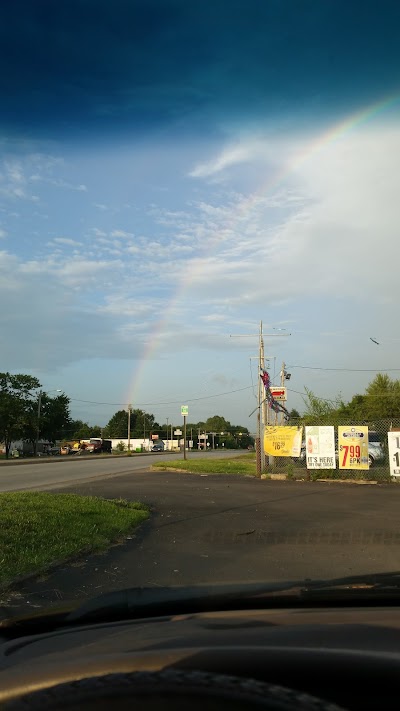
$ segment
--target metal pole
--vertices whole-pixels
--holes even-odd
[[[167,450],[169,450],[169,430],[168,425],[169,421],[169,417],[166,418],[167,428]]]
[[[281,387],[284,388],[285,386],[285,382],[286,366],[285,362],[282,363],[281,378]],[[283,426],[284,422],[284,417],[282,412],[281,414],[281,423]]]
[[[183,457],[186,461],[187,456],[186,455],[186,415],[183,416],[184,420],[184,440]]]
[[[265,458],[266,460],[264,449],[264,429],[268,422],[268,408],[266,400],[264,396],[263,388],[263,384],[259,376],[259,395],[260,417],[260,448],[261,470],[264,471],[265,467]],[[259,352],[260,362],[259,367],[262,372],[265,368],[264,342],[263,338],[262,321],[260,321],[260,345]]]
[[[36,438],[35,447],[35,455],[37,454],[38,442],[39,439],[40,425],[41,403],[43,391],[41,389],[39,392],[38,401],[37,422]]]
[[[130,449],[130,442],[131,424],[131,407],[132,407],[129,403],[128,408],[128,446],[127,448],[129,453]]]

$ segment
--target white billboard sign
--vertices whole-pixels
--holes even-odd
[[[305,426],[306,461],[308,469],[336,469],[335,451],[334,426]]]
[[[389,453],[390,475],[393,477],[400,477],[400,431],[396,432],[388,432],[388,445]]]

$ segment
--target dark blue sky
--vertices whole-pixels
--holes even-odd
[[[196,132],[212,129],[219,121],[255,120],[266,121],[297,113],[304,121],[347,111],[376,99],[400,85],[400,5],[397,1],[300,0],[163,0],[34,0],[14,0],[0,4],[0,49],[2,64],[0,75],[1,114],[0,128],[18,133],[59,137],[78,134],[85,138],[100,132],[170,130]]]

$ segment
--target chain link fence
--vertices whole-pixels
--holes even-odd
[[[263,468],[264,474],[272,478],[316,481],[314,480],[338,480],[371,481],[382,483],[394,481],[390,473],[388,442],[388,432],[398,430],[400,435],[400,419],[386,419],[366,421],[356,421],[348,419],[332,422],[325,421],[321,422],[301,419],[297,420],[291,420],[288,425],[302,427],[302,441],[300,457],[273,457],[266,455]],[[368,426],[368,469],[341,469],[339,464],[338,426],[354,427],[361,426]],[[307,446],[305,432],[305,425],[317,426],[328,425],[334,426],[335,438],[335,461],[336,467],[332,469],[307,469]]]

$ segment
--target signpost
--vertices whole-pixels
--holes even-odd
[[[339,463],[339,469],[356,470],[369,470],[368,451],[368,426],[338,426],[338,433]]]
[[[181,415],[183,416],[184,424],[184,436],[183,453],[183,457],[185,461],[187,457],[186,454],[186,418],[188,414],[188,406],[186,405],[182,405],[181,408]]]
[[[393,431],[388,433],[388,443],[389,455],[390,473],[391,477],[400,477],[400,431]]]
[[[334,426],[305,426],[306,461],[307,469],[336,469],[335,453]]]

